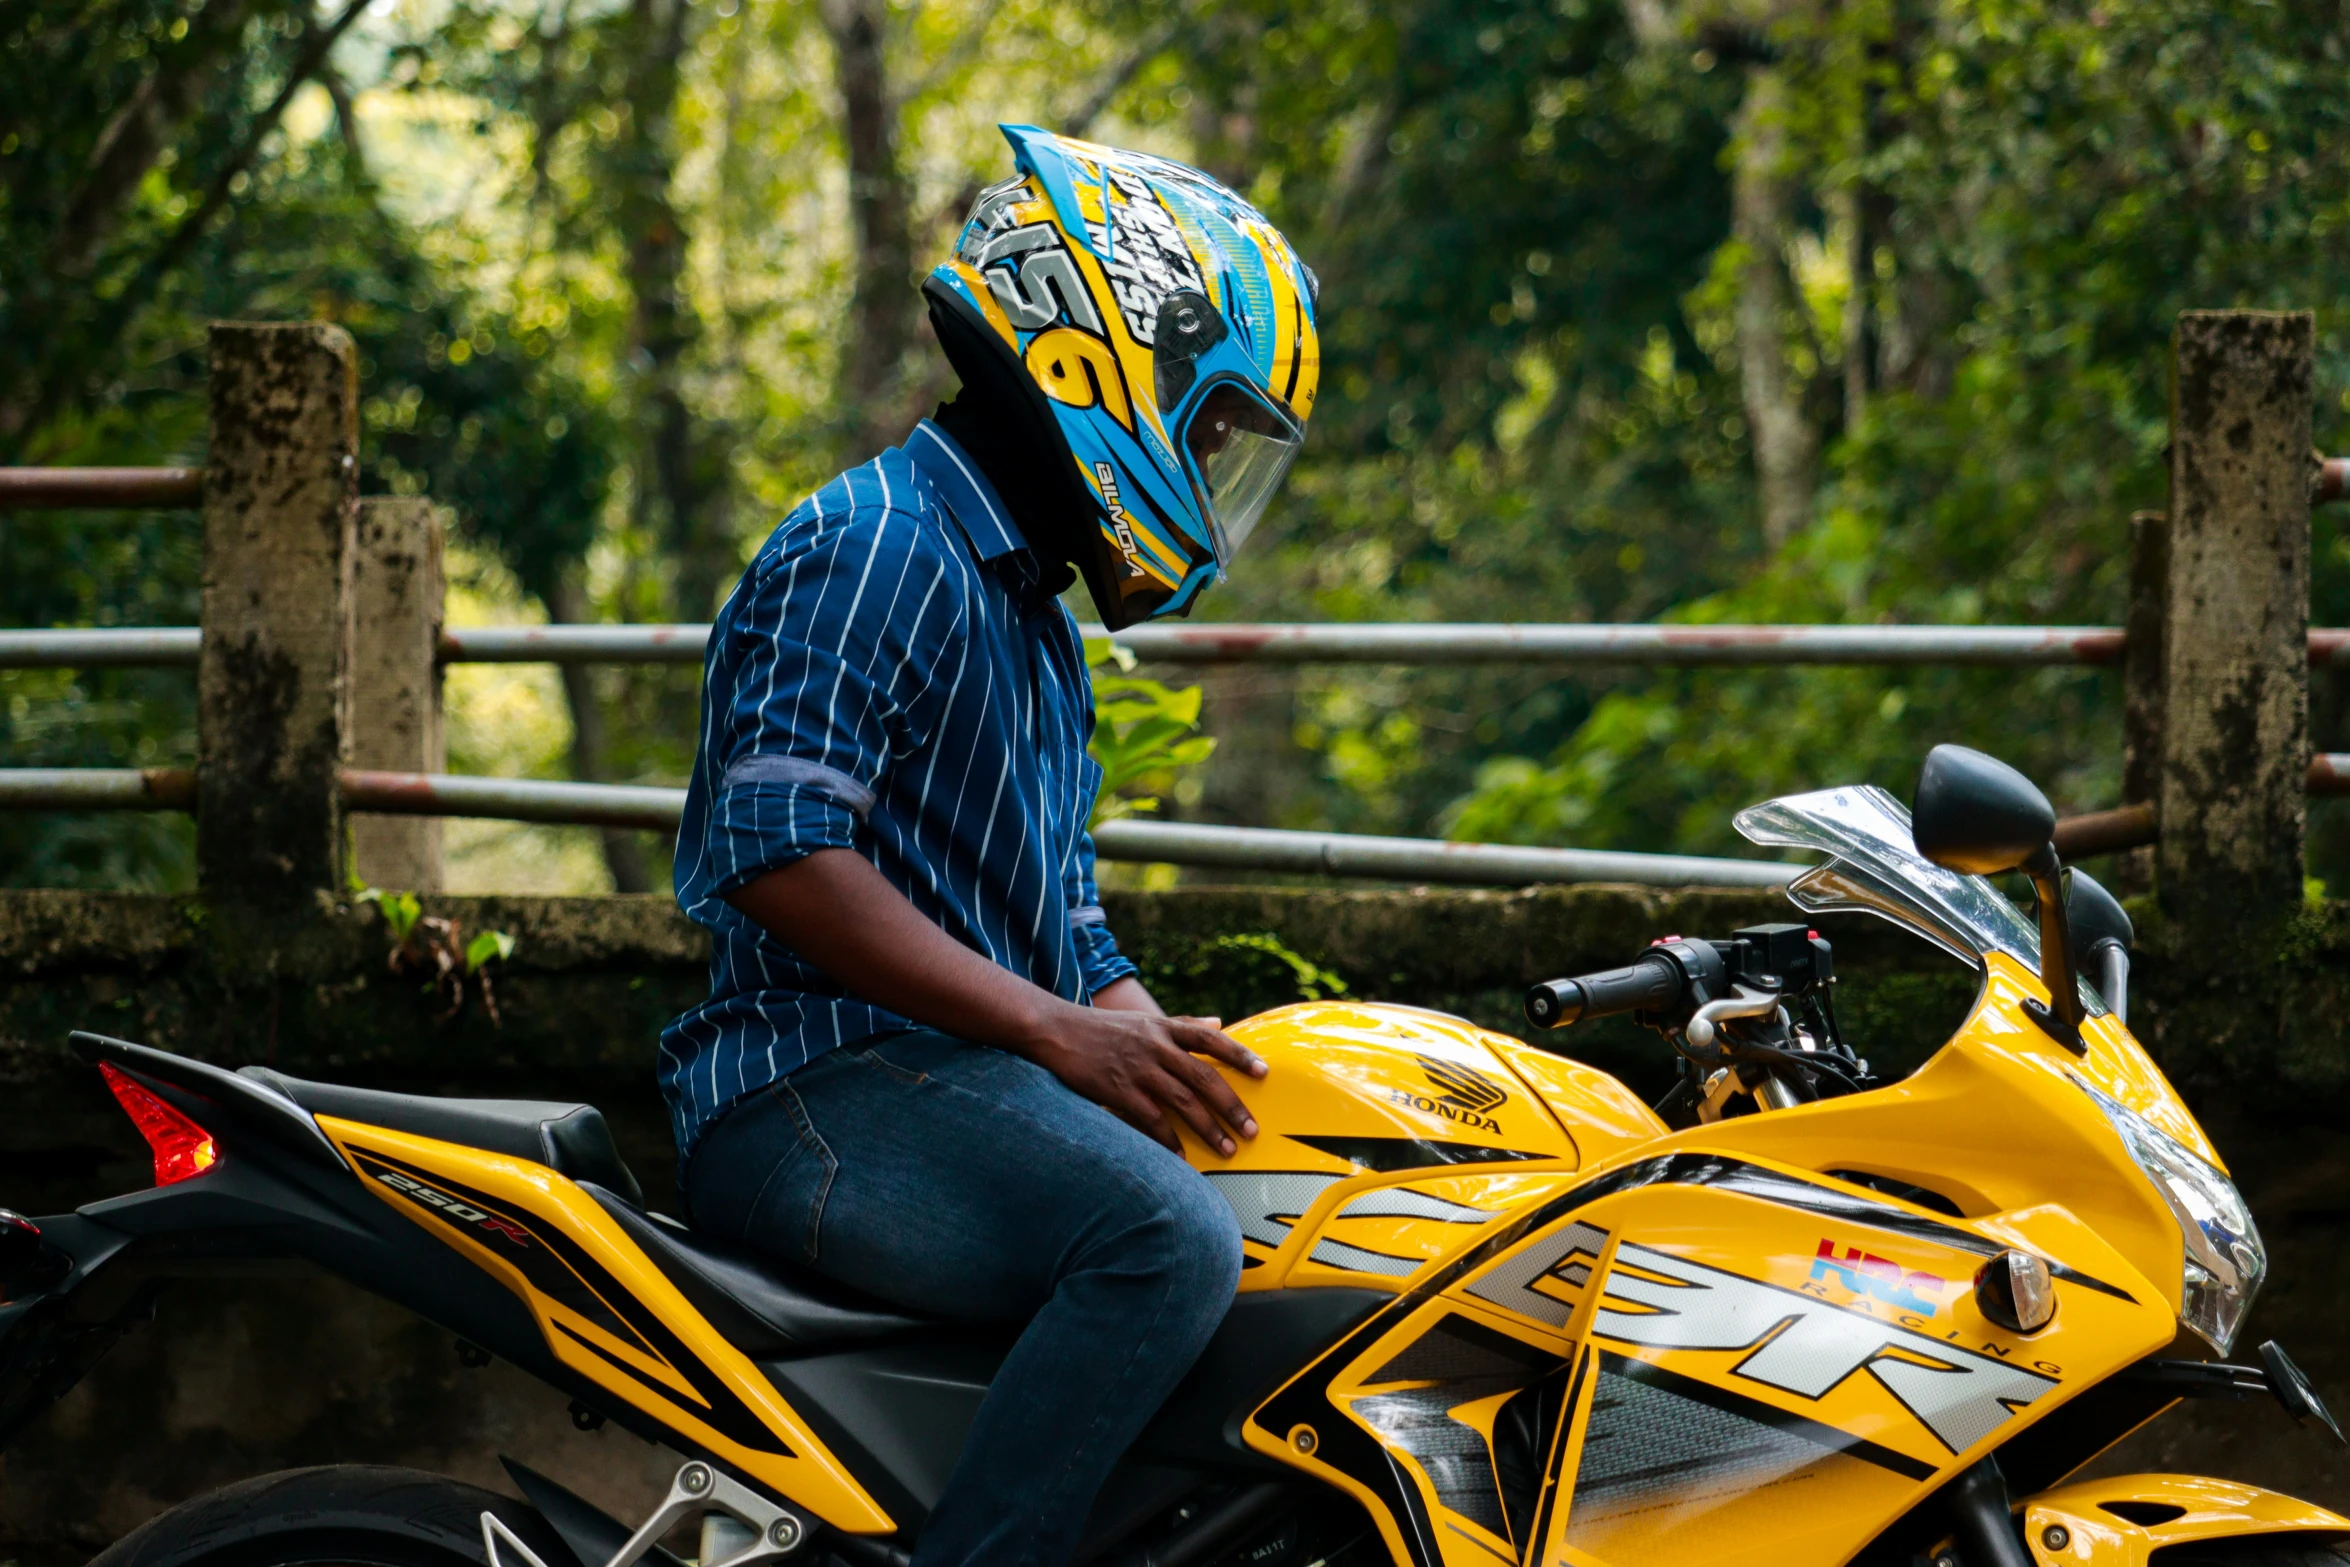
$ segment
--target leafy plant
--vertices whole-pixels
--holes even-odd
[[[465,1006],[467,979],[477,982],[484,1007],[493,1025],[502,1027],[490,966],[510,958],[517,941],[508,931],[483,931],[466,941],[459,920],[424,914],[420,899],[412,892],[390,893],[369,886],[354,893],[355,903],[375,905],[392,942],[386,966],[394,975],[421,978],[445,1005],[435,1021],[447,1022]]]
[[[422,914],[421,902],[413,892],[390,893],[368,886],[357,893],[356,902],[376,907],[396,948],[407,946]]]
[[[467,943],[464,950],[464,968],[468,975],[477,974],[488,962],[501,961],[510,956],[515,946],[515,940],[509,933],[501,931],[483,931]]]
[[[1088,749],[1104,772],[1091,824],[1156,811],[1162,798],[1175,787],[1182,773],[1205,762],[1215,749],[1215,738],[1198,733],[1203,691],[1197,686],[1177,688],[1129,673],[1135,664],[1134,654],[1104,637],[1087,640],[1087,660],[1092,669],[1097,723]]]

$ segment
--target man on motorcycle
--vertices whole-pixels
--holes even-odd
[[[963,389],[898,447],[840,476],[789,515],[756,556],[716,623],[706,664],[701,740],[678,846],[674,886],[683,909],[713,932],[712,995],[665,1030],[661,1059],[692,1220],[906,1306],[957,1319],[1031,1320],[989,1393],[916,1553],[918,1565],[1067,1562],[1101,1481],[1221,1322],[1242,1262],[1234,1213],[1179,1156],[1178,1126],[1226,1154],[1257,1127],[1210,1061],[1261,1076],[1265,1065],[1208,1019],[1165,1017],[1102,922],[1087,824],[1101,775],[1086,753],[1093,707],[1077,626],[1055,597],[1080,573],[1109,629],[1188,610],[1253,527],[1301,442],[1319,371],[1311,274],[1258,212],[1205,174],[1157,159],[1007,126],[1019,172],[982,193],[950,258],[924,284],[933,322]]]

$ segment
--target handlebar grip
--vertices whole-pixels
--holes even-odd
[[[1668,957],[1653,954],[1626,967],[1534,985],[1527,993],[1523,1006],[1529,1022],[1544,1028],[1559,1028],[1584,1020],[1640,1010],[1661,1010],[1679,1001],[1684,981],[1678,966]]]

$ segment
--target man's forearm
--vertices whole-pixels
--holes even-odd
[[[1096,1008],[1139,1013],[1155,1016],[1165,1016],[1164,1011],[1136,976],[1128,975],[1115,980],[1092,994],[1091,1001]]]
[[[731,904],[860,997],[915,1022],[979,1042],[1024,1052],[1049,1028],[1049,1011],[1067,1004],[960,943],[924,915],[863,856],[847,849],[823,849],[760,877],[727,895]]]
[[[963,946],[916,909],[872,864],[850,849],[825,849],[751,881],[728,896],[730,904],[858,996],[920,1024],[1027,1058],[1054,1073],[1065,1085],[1178,1152],[1181,1146],[1173,1126],[1180,1119],[1211,1149],[1229,1158],[1237,1147],[1224,1128],[1254,1137],[1258,1125],[1233,1090],[1201,1057],[1258,1078],[1268,1067],[1211,1020],[1167,1018],[1132,976],[1113,982],[1088,1006],[1064,1000]]]

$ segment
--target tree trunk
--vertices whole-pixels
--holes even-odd
[[[1849,287],[1843,319],[1842,354],[1843,424],[1847,436],[1858,431],[1866,416],[1874,361],[1872,309],[1875,285],[1870,219],[1871,203],[1866,189],[1855,182],[1839,195],[1838,206],[1846,227],[1845,260]]]
[[[834,50],[848,165],[850,214],[855,243],[855,275],[839,382],[841,427],[859,461],[905,434],[905,360],[918,339],[918,294],[913,276],[909,185],[897,157],[895,104],[890,95],[886,46],[887,0],[823,0],[818,9]]]
[[[608,742],[603,713],[595,694],[590,666],[571,663],[559,665],[564,693],[572,721],[571,759],[573,776],[580,781],[608,782]],[[629,830],[605,829],[600,831],[601,850],[616,891],[639,894],[653,889],[641,845]],[[557,623],[579,623],[588,620],[586,598],[576,584],[567,582],[546,595],[550,615]]]
[[[733,559],[716,498],[724,482],[705,473],[703,434],[683,389],[683,361],[699,335],[700,324],[684,288],[688,230],[673,197],[676,160],[674,120],[688,35],[688,0],[634,0],[623,37],[628,53],[626,84],[627,131],[613,158],[619,186],[618,214],[633,299],[631,327],[638,379],[635,509],[637,524],[662,542],[677,567],[676,604],[682,619],[705,619],[715,610],[718,582]]]
[[[1756,468],[1765,543],[1775,550],[1808,522],[1815,494],[1820,437],[1804,410],[1804,389],[1790,357],[1789,344],[1804,307],[1785,262],[1792,191],[1784,170],[1787,87],[1784,76],[1773,67],[1752,68],[1739,118],[1733,189],[1733,233],[1741,247],[1736,314],[1742,396]]]
[[[53,276],[69,280],[86,275],[137,187],[178,136],[189,113],[210,92],[223,64],[241,41],[251,8],[238,3],[209,6],[195,14],[189,35],[160,55],[156,66],[110,118],[93,149],[87,173],[70,200],[53,245],[50,263]]]
[[[1937,401],[1949,394],[1956,369],[1948,332],[1948,320],[1951,313],[1951,286],[1930,255],[1907,256],[1891,290],[1891,307],[1880,344],[1880,386],[1908,391],[1923,401]]]

